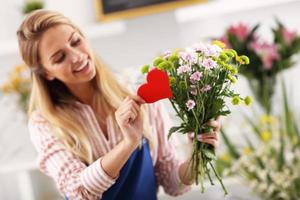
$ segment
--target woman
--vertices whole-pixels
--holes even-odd
[[[189,190],[188,185],[193,184],[193,177],[188,168],[188,160],[180,163],[176,158],[174,147],[166,138],[170,123],[167,113],[159,103],[145,105],[143,100],[137,96],[131,94],[113,78],[110,72],[93,53],[81,31],[69,19],[57,12],[42,10],[38,10],[27,16],[17,32],[20,50],[24,62],[30,67],[32,74],[32,89],[29,108],[29,128],[32,141],[38,152],[38,162],[40,170],[54,179],[60,192],[69,199],[156,199],[157,189],[159,185],[163,186],[166,193],[176,196]],[[216,146],[218,142],[218,135],[220,127],[219,121],[213,121],[209,124],[215,129],[214,134],[204,134],[202,141]]]

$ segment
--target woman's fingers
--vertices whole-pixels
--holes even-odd
[[[219,137],[219,132],[217,131],[215,131],[211,133],[203,133],[197,136],[199,138],[210,138],[217,139],[218,141]],[[194,132],[188,132],[187,135],[190,140],[193,140],[195,136]]]
[[[130,122],[135,120],[137,116],[132,112],[130,110],[129,112],[123,113],[119,115],[119,117],[121,120],[122,121],[126,123],[127,124]]]
[[[134,121],[139,114],[140,110],[140,105],[133,99],[129,96],[127,96],[123,101],[122,105],[119,108],[116,113],[123,122],[128,123],[131,121]]]
[[[206,124],[213,128],[214,131],[218,131],[222,128],[221,127],[220,117],[219,117],[215,120],[211,120]]]
[[[219,145],[219,141],[213,138],[203,138],[198,140],[200,140],[200,141],[204,143],[211,144],[213,146],[215,147],[213,148],[217,148]]]
[[[197,139],[202,142],[205,143],[207,143],[213,145],[216,149],[219,145],[219,132],[217,131],[215,131],[211,133],[203,133],[197,136]]]
[[[119,111],[122,112],[124,112],[132,108],[138,112],[140,110],[140,106],[132,99],[131,99],[128,97],[126,97],[123,101],[122,105],[119,107]]]
[[[219,131],[214,131],[211,133],[203,133],[198,136],[205,138],[210,138],[219,139]]]
[[[194,136],[195,138],[195,133],[193,132],[188,132],[187,134],[188,140],[189,142],[193,142]]]
[[[134,100],[134,102],[135,100],[137,104],[138,103],[140,105],[146,103],[140,96],[136,95],[130,95],[130,98]]]
[[[134,99],[130,97],[128,97],[127,104],[127,106],[133,106],[138,112],[140,109],[140,102],[135,100],[136,99]]]

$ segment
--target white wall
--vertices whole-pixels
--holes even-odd
[[[173,12],[169,12],[122,21],[107,24],[95,23],[95,14],[92,1],[80,0],[46,0],[46,7],[50,9],[58,10],[62,12],[73,19],[73,21],[80,25],[87,34],[92,46],[96,51],[111,67],[114,72],[119,73],[125,70],[138,71],[140,66],[151,62],[152,58],[165,50],[180,47],[188,46],[195,42],[211,37],[217,37],[221,35],[226,27],[233,23],[243,21],[252,25],[260,22],[262,25],[260,32],[263,36],[270,39],[270,27],[276,23],[273,21],[275,15],[290,28],[300,32],[299,18],[300,2],[296,0],[283,3],[271,6],[248,9],[244,7],[242,11],[233,11],[225,6],[221,9],[216,7],[211,8],[207,6],[203,15],[199,14],[196,18],[184,18],[184,10]],[[0,135],[0,167],[9,164],[10,162],[21,163],[27,161],[31,162],[36,156],[30,143],[24,117],[15,107],[12,101],[3,97],[0,101],[0,126],[1,130]],[[0,80],[0,84],[6,80],[8,71],[15,65],[21,62],[17,49],[15,38],[15,32],[23,17],[20,13],[20,8],[22,4],[23,0],[4,0],[0,7]],[[285,72],[289,88],[293,91],[294,97],[293,97],[298,113],[300,113],[300,107],[299,103],[300,98],[299,87],[297,83],[300,72],[300,67],[298,63],[294,68]],[[18,193],[13,190],[8,190],[7,188],[14,187],[15,178],[10,179],[8,174],[2,176],[0,172],[0,199],[19,199]],[[238,127],[234,126],[239,122],[240,114],[238,109],[233,108],[234,112],[232,116],[224,119],[224,125],[230,128],[230,136],[239,138]],[[250,92],[245,81],[242,77],[236,88],[243,94],[247,94]],[[227,6],[231,8],[234,4],[227,3]]]

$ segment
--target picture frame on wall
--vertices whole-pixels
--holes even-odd
[[[95,2],[96,13],[97,17],[97,21],[109,21],[126,19],[141,16],[148,15],[161,12],[172,10],[180,7],[193,5],[194,4],[204,3],[209,0],[94,0]]]

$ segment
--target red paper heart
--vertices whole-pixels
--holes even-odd
[[[141,97],[148,103],[152,103],[165,98],[170,98],[173,96],[172,93],[169,82],[169,78],[166,72],[157,69],[157,68],[153,68],[147,75],[147,83],[146,83],[142,85],[138,88],[137,94]]]

